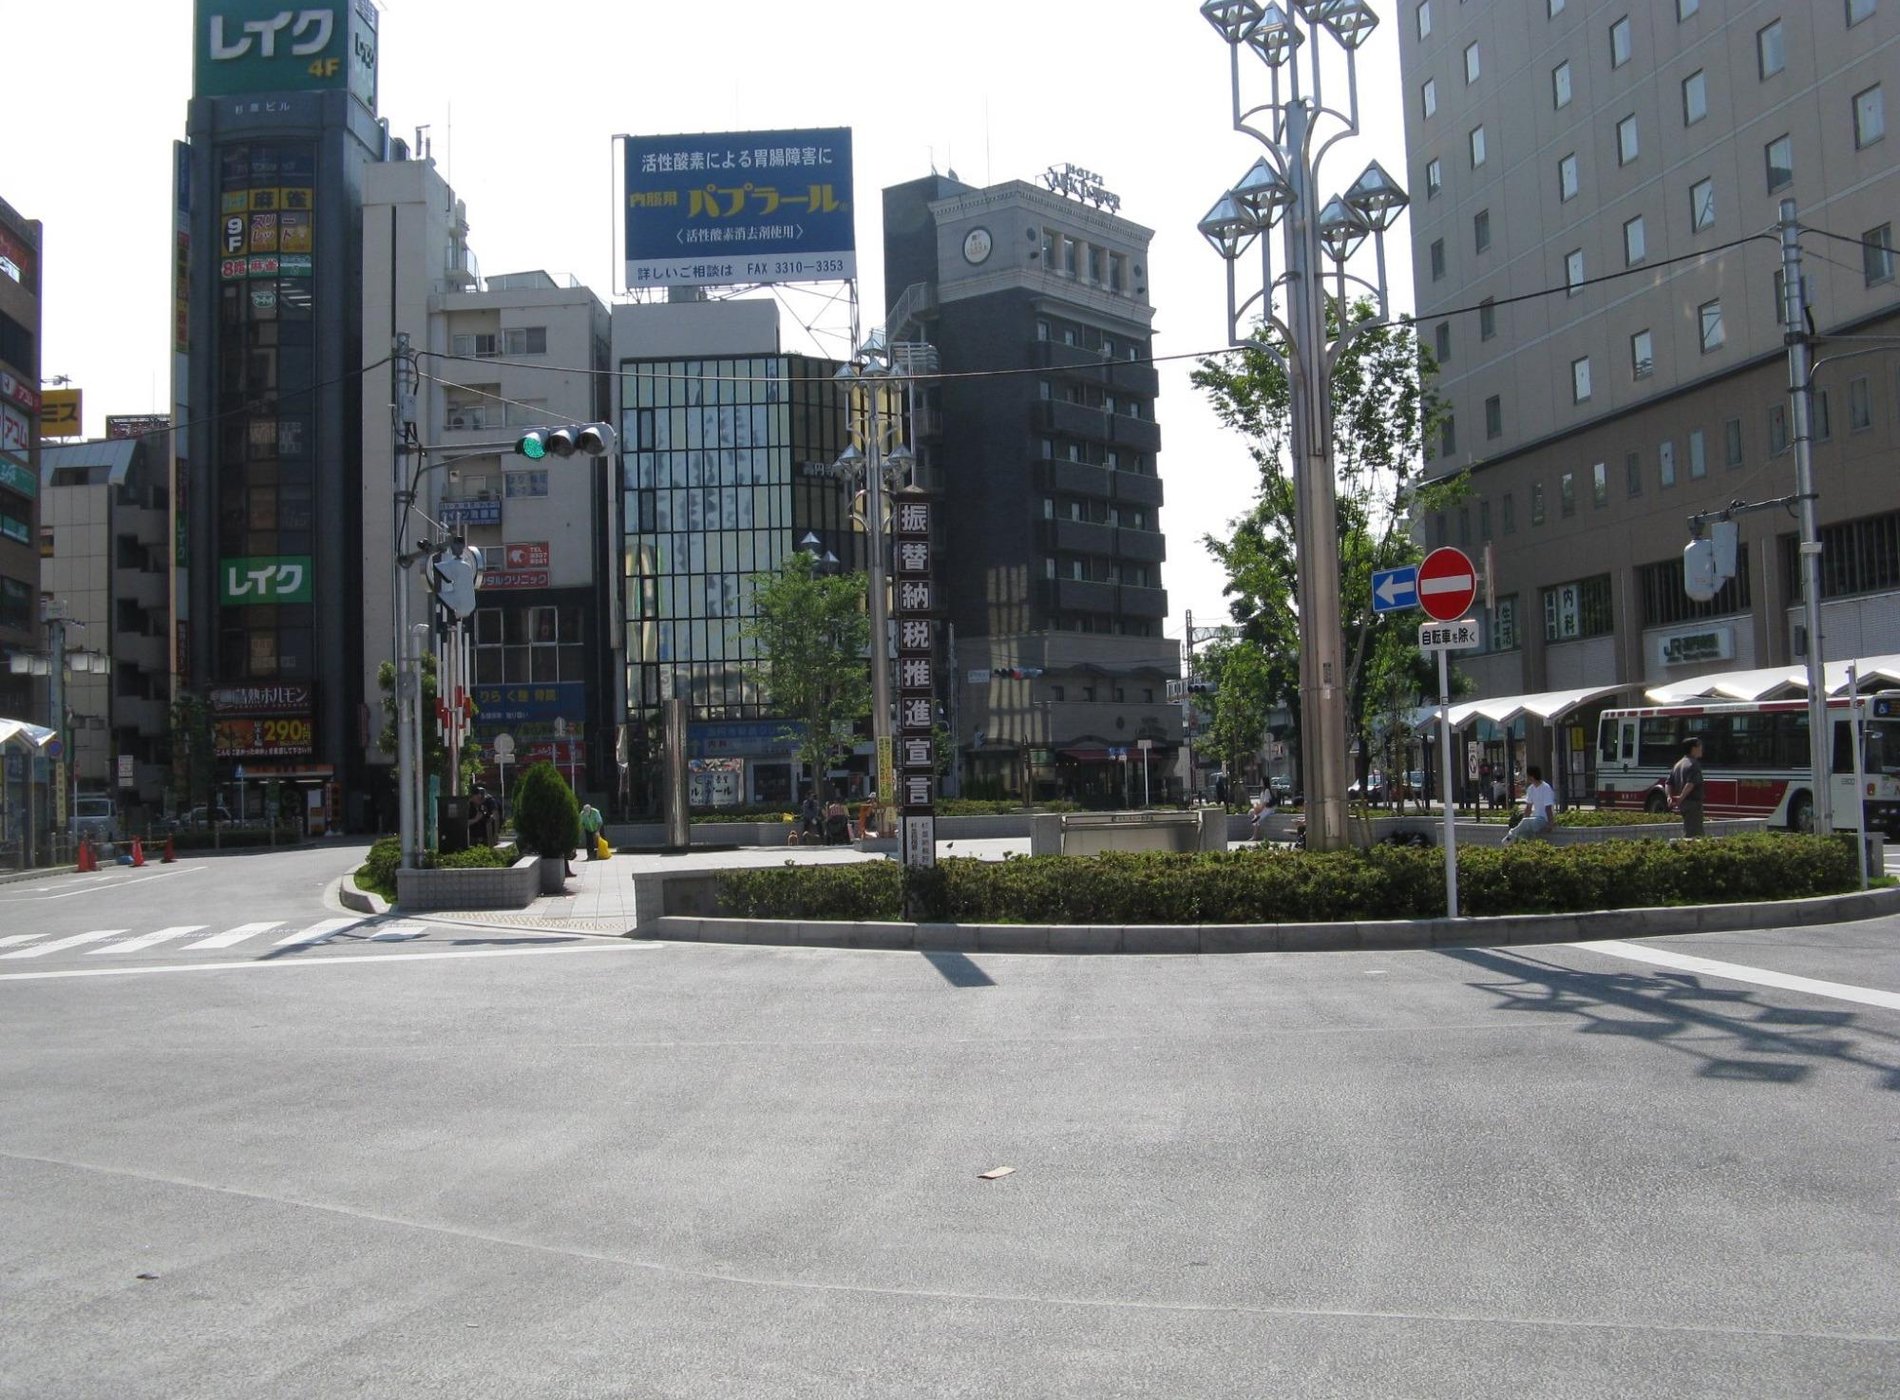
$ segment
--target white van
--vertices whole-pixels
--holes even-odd
[[[102,842],[115,841],[118,837],[118,817],[115,799],[102,794],[79,794],[76,800],[76,830],[80,837]]]

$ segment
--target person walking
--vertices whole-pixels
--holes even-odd
[[[1553,788],[1543,780],[1540,766],[1532,765],[1527,768],[1528,783],[1524,796],[1524,812],[1520,821],[1505,834],[1504,845],[1510,845],[1528,836],[1546,838],[1554,826],[1555,793]]]
[[[1704,833],[1704,781],[1701,761],[1703,746],[1700,737],[1692,735],[1683,741],[1682,755],[1672,768],[1668,780],[1670,809],[1682,815],[1685,837],[1701,837]]]

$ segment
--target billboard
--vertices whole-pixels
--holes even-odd
[[[57,388],[42,391],[41,399],[40,435],[42,439],[83,437],[82,391],[78,389]]]
[[[230,557],[221,561],[219,603],[234,606],[312,602],[312,561],[310,556]]]
[[[377,72],[377,13],[373,0],[332,0],[328,3],[286,5],[277,0],[196,0],[194,23],[194,96],[208,96],[332,89],[347,89],[370,111],[375,112]]]
[[[106,435],[109,440],[133,439],[168,432],[171,424],[170,416],[163,414],[144,414],[140,415],[107,415],[106,420]]]
[[[720,285],[849,279],[856,276],[851,140],[849,127],[733,133],[624,137],[624,257],[627,289],[681,285]]]

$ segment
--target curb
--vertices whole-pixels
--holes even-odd
[[[353,873],[345,873],[340,879],[337,888],[337,896],[343,907],[354,912],[376,916],[387,915],[391,907],[379,895],[360,889],[355,883]]]
[[[1674,936],[1709,931],[1746,931],[1854,921],[1900,914],[1900,886],[1772,903],[1727,904],[1473,918],[1292,924],[1092,926],[1076,925],[922,924],[894,922],[832,922],[665,916],[648,921],[624,936],[641,940],[859,949],[1057,954],[1200,954],[1460,948]]]
[[[78,866],[69,864],[0,873],[0,884],[7,884],[77,873]]]

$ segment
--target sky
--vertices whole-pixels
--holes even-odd
[[[1194,354],[1227,346],[1225,267],[1196,231],[1196,222],[1260,153],[1254,139],[1233,131],[1228,48],[1189,0],[962,0],[957,6],[728,0],[705,8],[567,0],[381,0],[379,113],[406,139],[425,124],[435,160],[468,208],[471,244],[485,275],[537,268],[573,275],[610,303],[619,278],[614,258],[614,135],[839,126],[853,127],[860,296],[866,328],[882,323],[880,189],[939,170],[976,185],[1036,177],[1066,162],[1099,173],[1128,218],[1155,231],[1147,272],[1163,390],[1158,404],[1171,635],[1226,619],[1222,574],[1200,542],[1250,506],[1257,476],[1244,448],[1187,380]],[[42,374],[83,388],[86,432],[101,435],[107,413],[164,412],[168,396],[170,148],[183,133],[191,81],[191,0],[118,0],[93,14],[105,24],[75,27],[63,5],[12,5],[5,24],[9,49],[35,59],[9,67],[8,106],[36,136],[0,167],[0,198],[44,224]],[[1382,21],[1359,57],[1360,137],[1337,145],[1321,167],[1322,190],[1341,192],[1373,158],[1406,183],[1395,3],[1373,0]],[[1412,308],[1408,225],[1403,219],[1386,240],[1394,312]],[[783,348],[839,356],[848,348],[839,334],[808,338],[782,309]],[[788,310],[843,327],[842,313],[810,293],[786,293]],[[1263,67],[1242,54],[1251,101],[1264,96]]]

